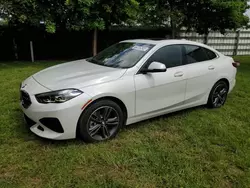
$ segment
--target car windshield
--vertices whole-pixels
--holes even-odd
[[[121,42],[123,43],[118,43],[113,45],[99,53],[95,56],[91,58],[90,57],[87,61],[97,64],[110,67],[117,68],[129,68],[135,65],[154,45],[150,44],[141,43]]]

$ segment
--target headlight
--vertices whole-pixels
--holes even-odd
[[[66,90],[61,90],[57,91],[49,92],[35,95],[36,98],[39,103],[47,104],[48,103],[63,103],[80,95],[84,92],[81,91],[76,89],[64,89]]]

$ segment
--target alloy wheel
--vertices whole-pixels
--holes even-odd
[[[100,141],[109,139],[115,133],[119,126],[120,121],[119,118],[118,112],[113,108],[109,106],[104,106],[95,110],[90,116],[88,120],[88,132],[91,137],[96,140]]]
[[[217,86],[216,87],[214,91],[212,99],[213,103],[214,106],[217,107],[222,107],[220,106],[224,105],[225,102],[227,97],[228,89],[226,85],[224,84],[220,84]]]

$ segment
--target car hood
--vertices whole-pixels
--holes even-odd
[[[43,70],[33,75],[33,78],[39,83],[45,87],[51,90],[58,90],[62,89],[71,88],[81,89],[81,88],[97,84],[99,84],[115,80],[121,77],[126,71],[126,69],[112,68],[94,64],[89,62],[85,60],[79,60],[54,66]]]

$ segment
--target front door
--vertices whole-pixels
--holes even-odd
[[[136,115],[140,115],[165,109],[171,109],[179,106],[183,104],[185,96],[186,82],[186,75],[185,70],[183,64],[182,51],[183,53],[183,47],[179,45],[169,45],[161,48],[152,55],[147,61],[144,66],[148,67],[147,66],[154,61],[166,64],[167,72],[155,73],[149,73],[145,74],[139,73],[135,75],[136,99]]]

